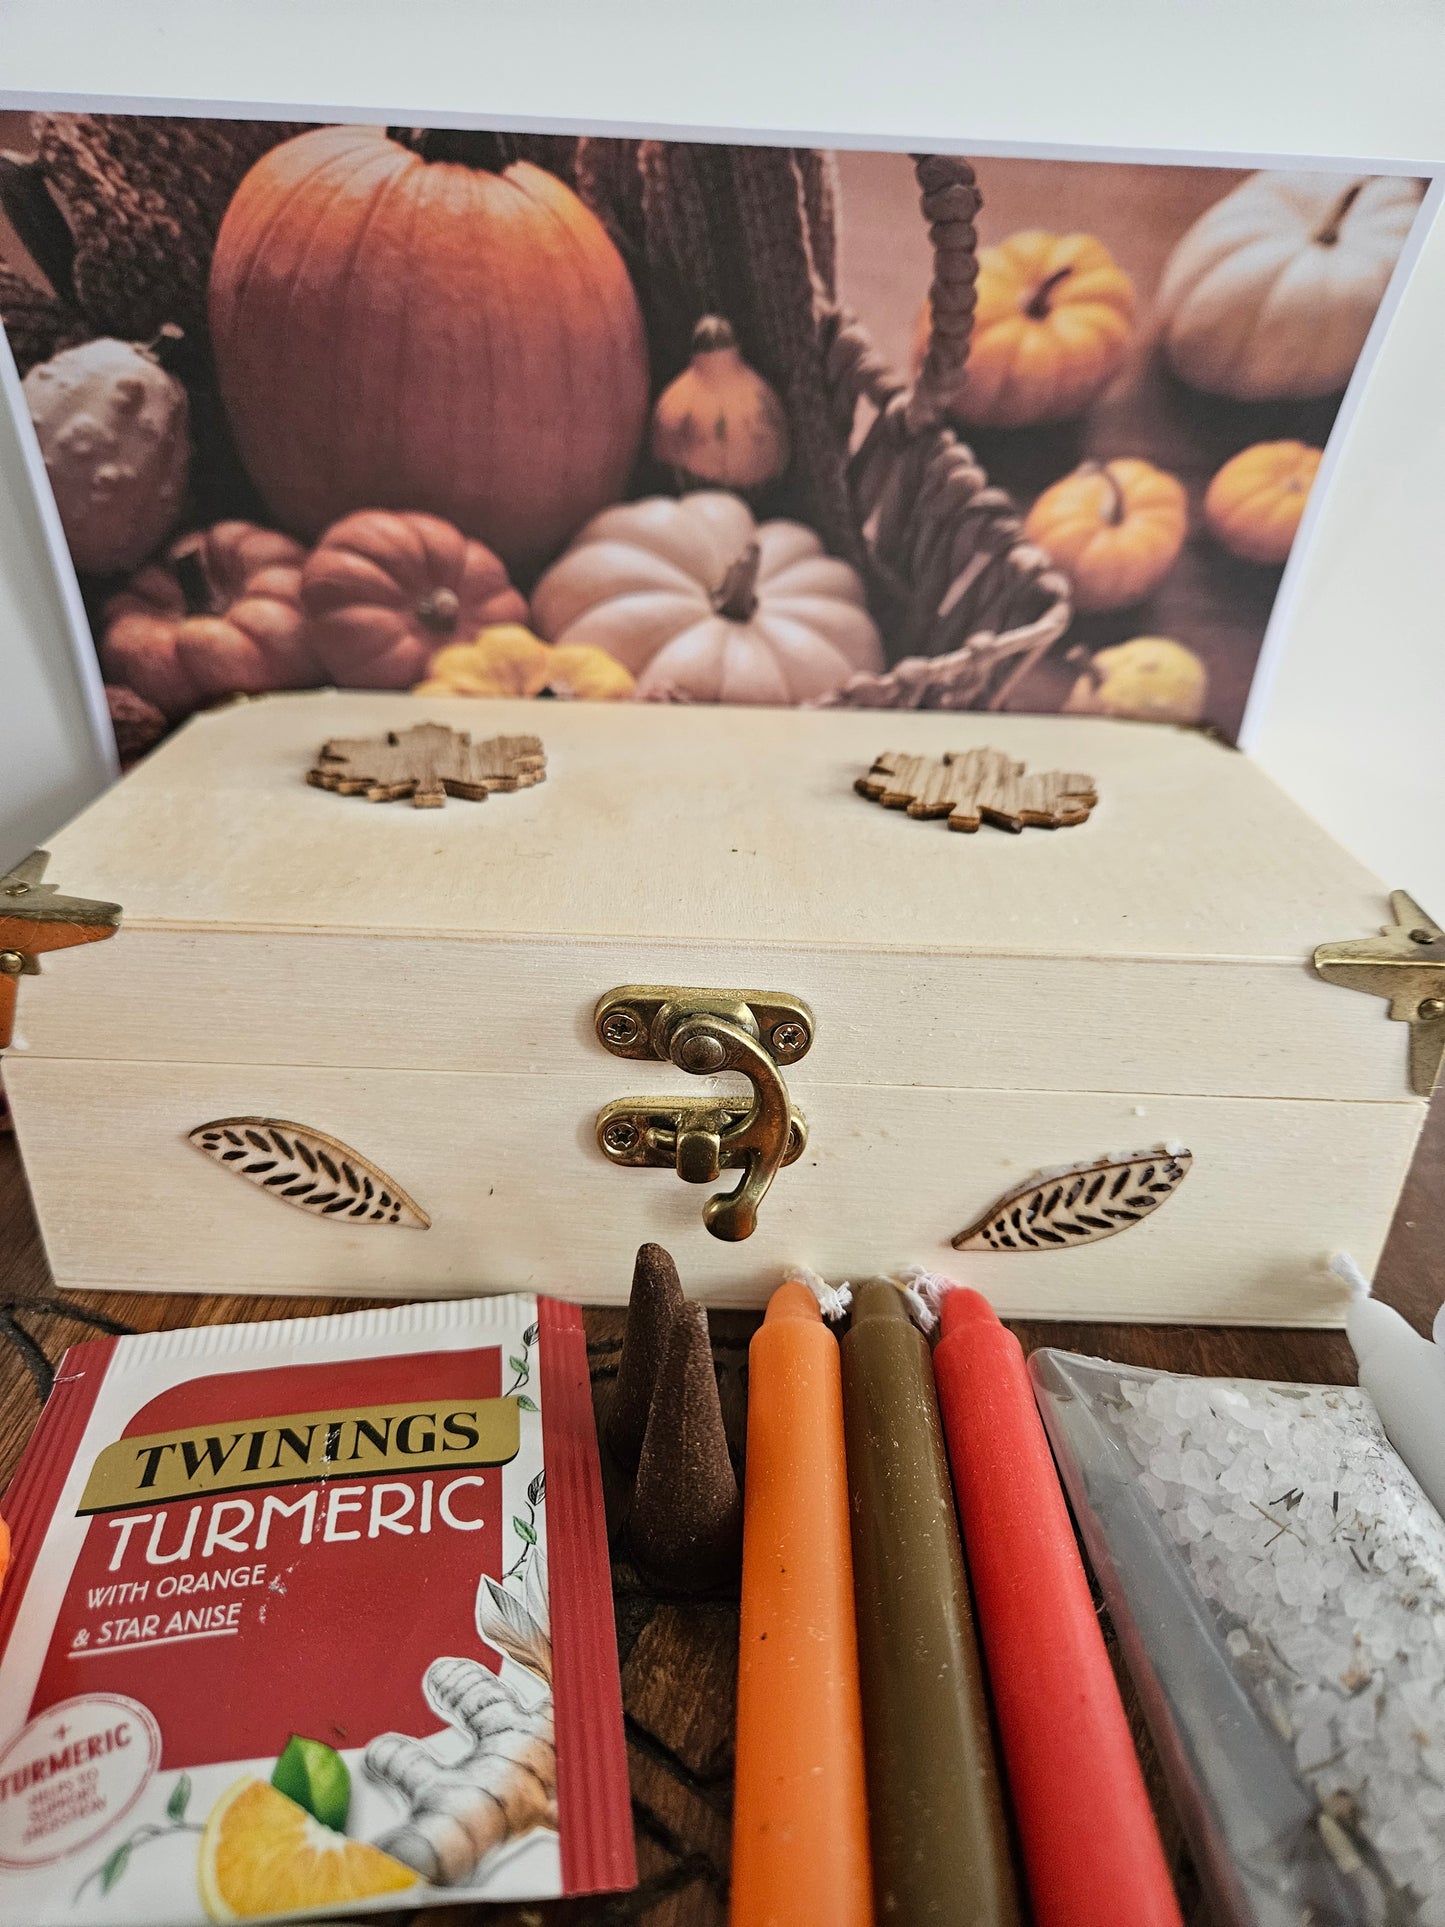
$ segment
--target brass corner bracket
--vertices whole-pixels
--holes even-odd
[[[0,1050],[12,1041],[19,977],[38,974],[40,954],[109,938],[119,926],[122,913],[119,904],[61,895],[56,886],[41,882],[50,853],[36,850],[0,879]]]
[[[1445,1056],[1445,932],[1405,891],[1395,891],[1389,896],[1394,923],[1383,927],[1379,937],[1322,944],[1314,951],[1314,968],[1325,981],[1389,999],[1389,1018],[1410,1023],[1410,1086],[1419,1097],[1432,1095]]]

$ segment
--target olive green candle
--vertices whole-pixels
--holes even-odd
[[[952,1927],[1017,1927],[1020,1914],[987,1705],[928,1350],[896,1288],[880,1280],[856,1288],[850,1328],[842,1340],[843,1396],[868,1797],[878,1919],[895,1927],[947,1922]]]

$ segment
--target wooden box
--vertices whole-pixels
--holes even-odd
[[[50,955],[21,985],[16,1042],[4,1070],[55,1276],[66,1287],[410,1294],[513,1288],[620,1299],[638,1242],[657,1238],[675,1251],[688,1288],[720,1304],[758,1303],[792,1261],[839,1279],[916,1264],[967,1276],[1012,1315],[1298,1323],[1338,1323],[1343,1301],[1321,1261],[1345,1246],[1368,1268],[1378,1255],[1425,1109],[1409,1085],[1407,1032],[1380,1001],[1320,980],[1309,963],[1317,944],[1377,934],[1389,911],[1384,889],[1244,757],[1193,733],[1103,720],[472,701],[321,692],[246,703],[198,717],[54,840],[47,881],[124,907],[114,940]],[[807,1127],[806,1149],[777,1175],[746,1240],[710,1236],[702,1209],[738,1172],[705,1186],[619,1163],[600,1148],[598,1114],[622,1098],[730,1101],[745,1122],[754,1088],[733,1073],[617,1054],[598,1040],[598,1001],[628,985],[803,999],[816,1023],[810,1050],[779,1072]],[[327,739],[376,736],[423,721],[542,737],[548,768],[539,786],[428,810],[308,788],[306,772]],[[860,797],[853,784],[882,750],[935,754],[988,744],[1035,770],[1087,771],[1101,800],[1082,826],[962,835]],[[1034,1172],[1168,1143],[1187,1146],[1194,1163],[1173,1196],[1123,1235],[1064,1249],[955,1253],[950,1238]],[[428,1229],[308,1214],[225,1170],[187,1139],[198,1126],[237,1116],[282,1120],[344,1141],[400,1185],[431,1219]],[[680,1132],[705,1177],[708,1129]]]

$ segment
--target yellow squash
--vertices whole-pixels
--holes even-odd
[[[1201,721],[1208,693],[1208,678],[1204,665],[1192,651],[1169,637],[1142,636],[1098,652],[1086,663],[1063,706],[1064,713],[1190,724]]]
[[[444,646],[432,658],[426,679],[413,688],[420,695],[529,698],[542,695],[581,700],[627,700],[634,694],[635,680],[627,669],[603,649],[586,645],[553,647],[519,624],[500,624],[483,629],[472,642]]]

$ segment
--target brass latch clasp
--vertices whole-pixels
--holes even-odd
[[[1394,920],[1378,937],[1321,944],[1314,953],[1314,969],[1327,981],[1389,999],[1389,1017],[1410,1023],[1410,1084],[1417,1096],[1431,1096],[1445,1055],[1445,932],[1405,891],[1393,891],[1389,900]]]
[[[610,1162],[627,1167],[672,1168],[688,1183],[713,1183],[724,1168],[743,1167],[745,1177],[734,1192],[716,1194],[703,1209],[704,1223],[713,1235],[730,1242],[748,1238],[756,1227],[758,1208],[780,1169],[796,1160],[806,1144],[806,1122],[791,1102],[780,1070],[805,1055],[815,1034],[812,1012],[800,1000],[782,995],[690,989],[667,986],[624,986],[603,996],[594,1014],[597,1037],[611,1054],[637,1060],[667,1061],[696,1076],[739,1071],[753,1087],[751,1104],[716,1098],[624,1098],[604,1107],[597,1120],[597,1143]]]

